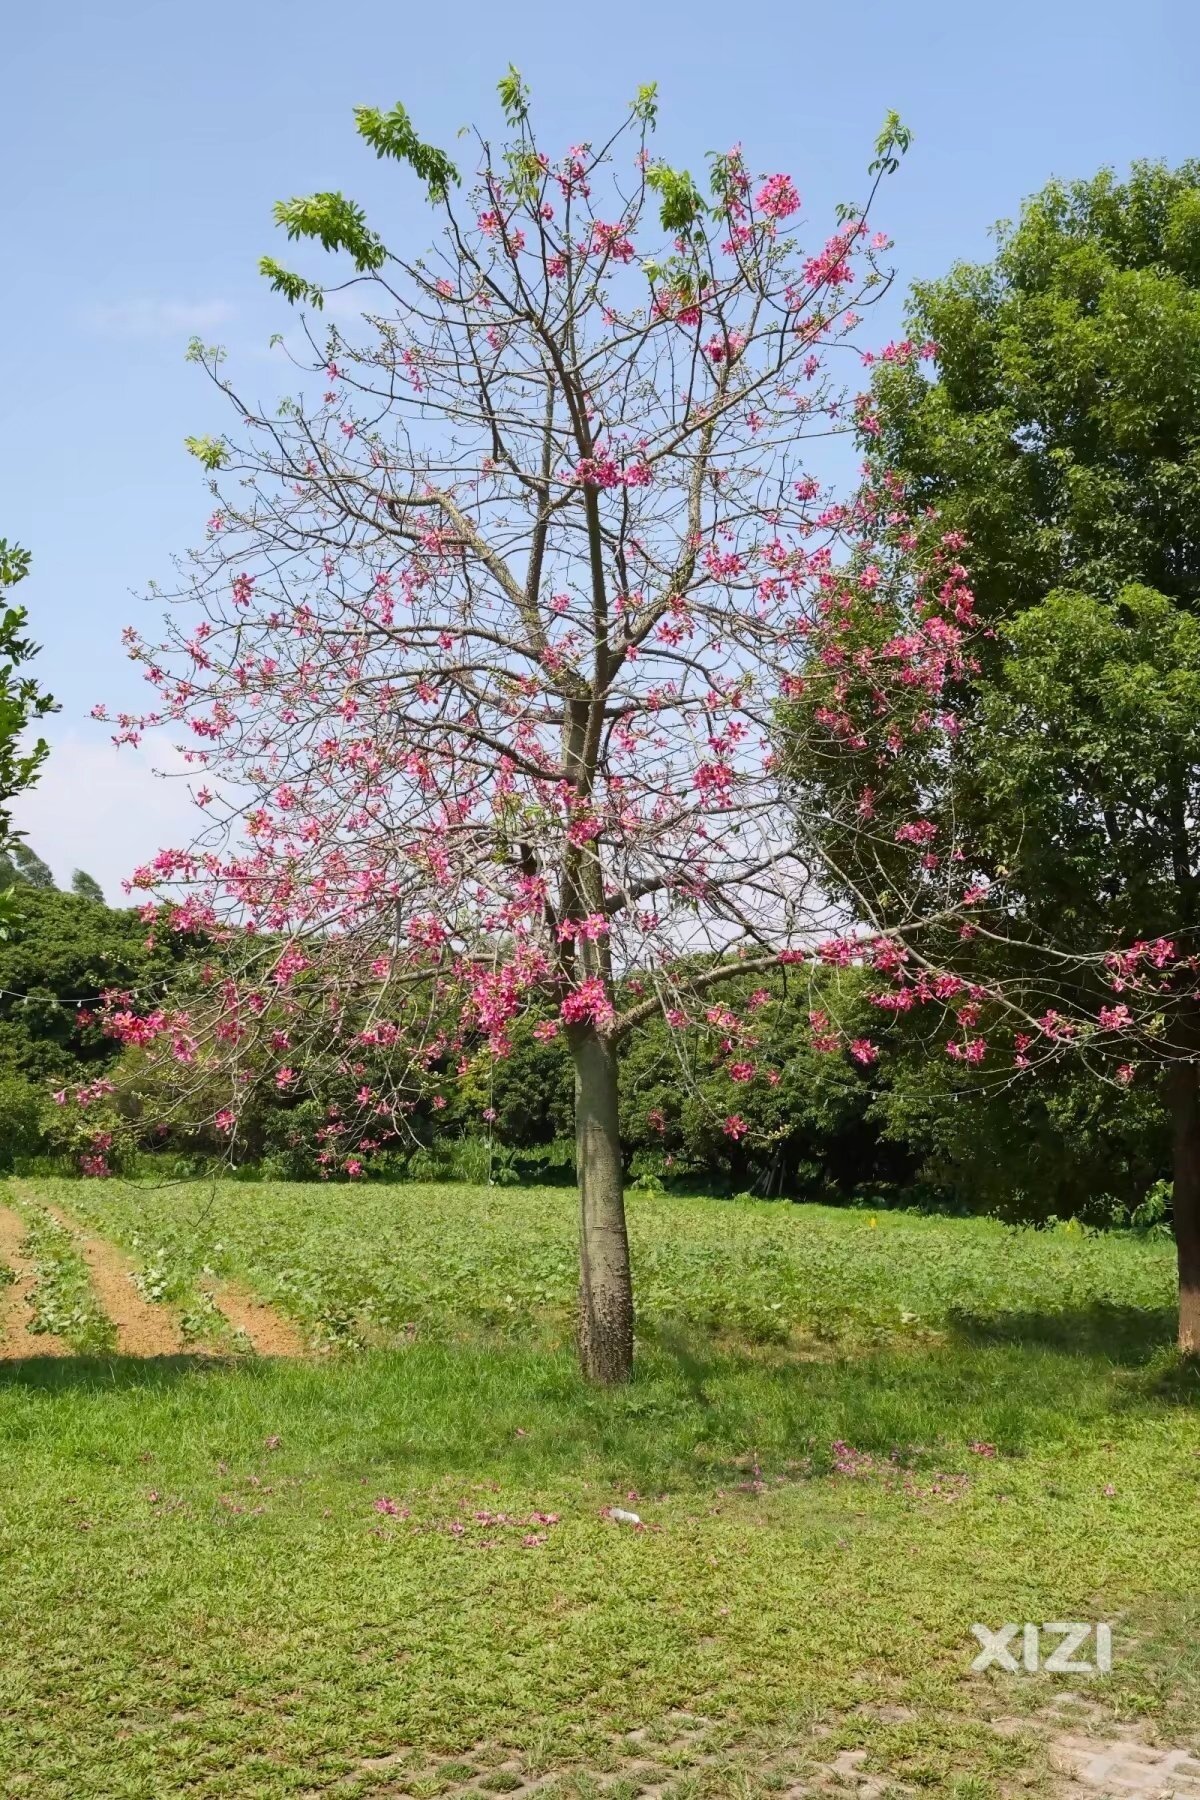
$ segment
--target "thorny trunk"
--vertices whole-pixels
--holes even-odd
[[[623,1194],[623,1174],[618,1122],[617,1058],[615,1045],[589,1026],[572,1035],[575,1083],[577,1181],[580,1200],[580,1276],[578,1342],[581,1366],[587,1379],[609,1385],[627,1381],[632,1373],[634,1326],[633,1296]]]
[[[1179,1307],[1178,1346],[1182,1353],[1200,1356],[1200,1064],[1190,1061],[1178,1063],[1167,1072],[1166,1086],[1173,1124],[1174,1224],[1179,1276]]]

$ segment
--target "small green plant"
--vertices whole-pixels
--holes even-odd
[[[31,1299],[33,1332],[58,1336],[80,1353],[111,1354],[116,1348],[115,1330],[92,1290],[87,1267],[74,1235],[42,1207],[31,1203],[24,1206],[28,1251],[36,1272],[36,1281]]]

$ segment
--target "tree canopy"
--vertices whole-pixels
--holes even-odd
[[[950,988],[948,1055],[994,1094],[1024,1068],[1082,1054],[1094,1080],[1154,1086],[1164,1072],[1176,1119],[1176,1220],[1184,1298],[1183,1340],[1200,1343],[1200,1000],[1197,895],[1200,837],[1200,162],[1174,169],[1141,163],[1122,184],[1108,170],[1085,182],[1051,184],[999,231],[996,258],[914,288],[906,337],[876,360],[860,425],[873,467],[899,482],[929,544],[957,543],[982,628],[972,641],[973,669],[938,720],[927,719],[921,756],[880,761],[864,729],[856,758],[822,759],[800,729],[796,773],[822,794],[849,904],[884,918],[896,892],[927,908],[917,872],[898,870],[897,843],[923,841],[929,871],[954,858],[974,873],[976,923],[942,933],[935,955],[961,984]],[[844,656],[855,671],[896,621],[863,602],[848,622]],[[809,721],[833,682],[857,720],[871,707],[868,673],[820,672],[804,708]],[[878,831],[870,847],[844,827],[865,793]],[[915,344],[937,345],[932,373],[917,362]]]
[[[30,564],[29,552],[0,538],[0,852],[12,844],[11,801],[35,783],[49,748],[43,737],[27,741],[28,726],[57,709],[54,699],[42,690],[26,667],[39,648],[27,634],[27,608],[9,603],[9,591],[28,576]],[[0,935],[10,931],[17,915],[10,896],[0,894]]]
[[[211,824],[199,844],[163,853],[135,877],[183,928],[241,929],[254,965],[125,1030],[175,1057],[177,1098],[222,1060],[232,1069],[270,1067],[284,1089],[335,1051],[376,1071],[322,1128],[322,1158],[352,1174],[395,1137],[475,1032],[502,1057],[522,1016],[572,1054],[582,1218],[581,1353],[593,1374],[628,1373],[633,1316],[622,1205],[617,1046],[649,1021],[707,1021],[724,983],[807,959],[829,913],[823,885],[781,821],[774,710],[805,658],[805,634],[832,602],[852,554],[904,557],[878,501],[834,505],[805,461],[812,432],[850,429],[853,416],[830,367],[885,282],[886,239],[866,223],[872,192],[908,142],[898,119],[884,124],[865,201],[842,209],[826,241],[803,249],[794,228],[803,202],[788,173],[754,171],[740,147],[712,155],[704,184],[654,153],[656,91],[641,88],[615,132],[552,157],[537,138],[526,87],[513,71],[499,85],[505,142],[478,136],[470,175],[420,138],[405,108],[357,111],[360,137],[422,181],[438,220],[434,244],[420,255],[388,244],[347,196],[326,190],[280,202],[274,216],[290,240],[336,257],[320,281],[266,257],[264,275],[290,303],[321,311],[326,286],[350,286],[365,309],[364,331],[308,325],[301,388],[270,418],[239,394],[218,352],[196,351],[235,411],[230,436],[188,440],[212,480],[214,511],[161,644],[132,639],[157,693],[147,724],[181,727],[205,779],[196,796]],[[951,663],[955,622],[916,635],[931,670]],[[216,1116],[233,1142],[250,1082],[235,1084]],[[725,1055],[750,1048],[754,1029],[725,1008]],[[737,1110],[723,1124],[734,1142],[750,1128]]]

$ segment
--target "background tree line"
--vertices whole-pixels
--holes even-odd
[[[860,971],[843,969],[818,978],[759,980],[763,1040],[783,1074],[778,1086],[733,1078],[717,1024],[681,1035],[662,1024],[625,1049],[620,1068],[622,1130],[633,1183],[791,1200],[852,1200],[996,1212],[1015,1218],[1082,1216],[1098,1223],[1146,1216],[1147,1199],[1169,1171],[1169,1136],[1153,1094],[1099,1087],[1079,1072],[1038,1084],[972,1082],[937,1058],[905,1018],[889,1023],[879,1063],[866,1067],[814,1047],[811,1013],[823,1009],[847,1031],[878,1027]],[[196,1168],[228,1156],[228,1146],[213,1136],[205,1104],[161,1133],[154,1119],[153,1072],[137,1049],[116,1047],[95,1019],[93,1000],[103,989],[133,989],[150,999],[182,976],[197,947],[177,938],[150,945],[139,914],[17,876],[21,929],[0,946],[0,1165],[9,1170],[43,1157],[70,1158],[73,1146],[51,1092],[109,1077],[117,1107],[134,1125],[140,1153]],[[393,1178],[572,1179],[572,1068],[561,1043],[539,1041],[527,1020],[515,1028],[511,1055],[495,1062],[481,1053],[464,1079],[444,1083],[445,1107],[420,1104],[410,1120],[412,1136],[379,1159],[376,1173]],[[307,1180],[319,1175],[317,1134],[331,1107],[365,1076],[330,1069],[310,1071],[302,1093],[261,1092],[238,1153],[247,1172]],[[746,1120],[746,1137],[733,1141],[722,1127],[730,1113]]]

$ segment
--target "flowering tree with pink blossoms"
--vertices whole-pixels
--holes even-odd
[[[304,392],[270,416],[237,395],[217,352],[196,351],[238,416],[230,437],[189,440],[210,473],[215,501],[205,544],[187,560],[162,643],[128,638],[158,692],[153,712],[119,720],[118,742],[159,724],[183,729],[205,827],[190,848],[163,852],[134,878],[171,925],[209,933],[215,954],[187,992],[148,1012],[112,997],[110,1028],[172,1064],[177,1096],[225,1085],[213,1125],[235,1142],[243,1108],[265,1086],[299,1094],[316,1059],[357,1080],[353,1104],[332,1108],[320,1133],[326,1165],[355,1175],[479,1048],[502,1057],[519,1014],[568,1044],[575,1071],[581,1264],[578,1334],[582,1366],[592,1379],[623,1380],[632,1366],[633,1308],[617,1116],[617,1046],[647,1019],[709,1020],[747,1080],[760,1079],[753,1011],[722,1003],[722,982],[815,959],[837,916],[777,753],[779,706],[798,695],[844,596],[905,578],[908,541],[897,500],[885,489],[836,506],[805,461],[807,438],[853,426],[856,414],[827,369],[885,280],[865,208],[848,210],[815,253],[796,245],[800,197],[789,175],[754,176],[740,148],[712,158],[707,189],[651,154],[655,92],[643,89],[614,136],[551,160],[534,139],[525,89],[513,71],[499,87],[510,141],[477,141],[477,173],[466,189],[446,155],[419,140],[405,110],[357,112],[359,135],[421,178],[441,221],[432,250],[413,259],[389,249],[352,202],[331,192],[280,204],[277,222],[342,259],[332,287],[266,259],[266,276],[293,304],[305,305]],[[930,593],[891,670],[930,694],[966,672],[965,626]],[[311,320],[334,290],[363,316],[359,342]],[[877,185],[908,141],[891,119],[871,170]]]

